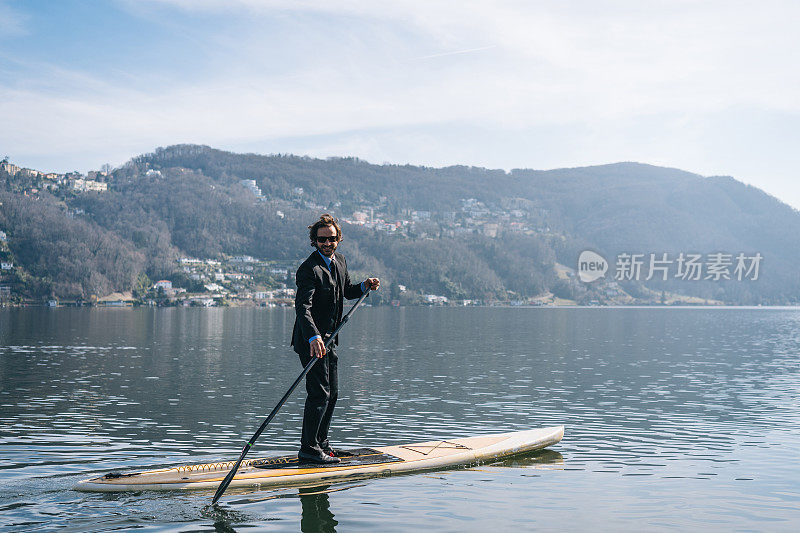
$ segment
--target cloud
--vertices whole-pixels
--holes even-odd
[[[27,30],[26,26],[27,18],[24,14],[12,8],[5,2],[0,1],[0,39],[25,35],[27,34]]]
[[[227,0],[153,0],[120,4],[161,31],[182,37],[158,52],[173,59],[164,67],[121,63],[104,72],[20,59],[26,70],[12,81],[0,81],[0,114],[16,127],[15,133],[0,133],[0,142],[9,153],[85,153],[90,146],[98,153],[132,154],[175,142],[198,142],[225,147],[264,146],[263,151],[294,151],[319,155],[356,155],[376,161],[483,164],[496,167],[533,166],[540,168],[619,160],[637,160],[680,167],[703,173],[751,172],[774,155],[772,148],[798,122],[800,74],[790,59],[800,43],[792,23],[800,13],[800,3],[773,0],[751,3],[668,1],[464,2],[452,3],[413,1],[338,2]],[[789,177],[794,171],[787,159],[784,168],[771,168],[774,174]],[[743,148],[731,154],[725,140]]]
[[[402,52],[415,52],[413,44],[404,47],[397,37],[402,35],[428,46],[424,53],[405,57],[448,57],[461,51],[498,49],[496,57],[506,64],[507,69],[491,68],[487,74],[497,73],[524,86],[546,75],[549,83],[570,85],[574,91],[613,108],[647,108],[655,106],[721,107],[743,103],[797,109],[796,88],[800,80],[800,71],[786,66],[786,54],[800,45],[793,22],[800,13],[800,4],[790,1],[768,0],[757,4],[717,1],[698,3],[685,0],[629,2],[485,2],[465,0],[456,4],[424,1],[323,2],[313,1],[284,2],[251,0],[152,0],[157,4],[185,10],[227,13],[240,11],[266,18],[287,12],[363,19],[364,37],[369,37],[370,28],[380,27],[386,37],[368,41],[376,50],[341,50],[333,43],[318,52],[321,57],[337,62],[337,53],[347,54],[362,67],[373,68],[377,53],[393,53],[391,58],[403,62]],[[476,64],[460,73],[466,78],[451,79],[455,83],[485,76],[474,67],[486,68],[486,64]],[[245,37],[252,53],[269,45],[265,42]],[[328,37],[341,35],[329,29]]]
[[[459,50],[439,53],[420,57],[415,59],[421,60],[438,58],[456,55],[473,53],[488,50],[497,47],[494,45],[491,46],[487,46],[463,50]]]

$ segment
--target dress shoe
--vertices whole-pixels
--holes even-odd
[[[337,454],[335,450],[329,447],[325,448],[323,448],[322,452],[326,455],[327,455],[331,457],[337,457]]]
[[[302,462],[306,463],[323,464],[333,464],[338,463],[341,461],[339,458],[331,456],[321,452],[319,453],[309,453],[302,451],[298,451],[298,459]]]

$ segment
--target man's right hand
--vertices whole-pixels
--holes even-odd
[[[326,353],[325,345],[320,338],[316,338],[310,342],[310,352],[312,357],[322,358]]]

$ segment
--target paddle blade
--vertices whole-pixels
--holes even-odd
[[[227,488],[230,484],[234,477],[242,461],[241,457],[220,484],[212,500],[212,505],[216,504]]]

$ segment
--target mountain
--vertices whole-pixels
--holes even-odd
[[[504,301],[525,299],[549,292],[584,302],[608,301],[615,290],[650,300],[661,291],[742,304],[797,302],[800,296],[800,280],[794,267],[800,260],[800,213],[763,192],[728,177],[704,177],[683,171],[633,163],[545,171],[518,169],[509,172],[462,166],[432,168],[407,165],[374,165],[355,158],[318,159],[288,155],[236,154],[198,145],[178,145],[137,156],[105,178],[108,190],[76,192],[45,187],[32,194],[13,177],[0,175],[0,229],[8,233],[7,257],[15,257],[26,280],[16,280],[28,298],[77,297],[131,289],[144,273],[152,279],[175,277],[177,257],[218,258],[243,254],[295,264],[310,252],[306,227],[322,212],[331,212],[345,221],[343,249],[355,274],[375,273],[384,279],[383,300],[399,298],[403,284],[409,293]],[[687,280],[675,276],[679,254],[698,254],[707,264],[714,254],[723,254],[730,280],[710,280]],[[557,264],[575,269],[582,250],[596,251],[609,262],[605,280],[583,284]],[[625,254],[640,254],[645,269],[641,278],[613,283],[617,260]],[[739,253],[748,258],[760,255],[758,279],[737,280],[733,270]],[[668,280],[645,280],[650,255],[671,260]]]

